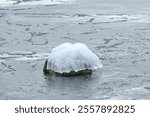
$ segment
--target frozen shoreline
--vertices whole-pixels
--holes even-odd
[[[0,7],[7,7],[14,6],[14,7],[18,6],[16,7],[21,6],[25,6],[30,5],[28,6],[33,5],[49,5],[64,4],[70,4],[75,3],[75,0],[1,0],[0,3]]]

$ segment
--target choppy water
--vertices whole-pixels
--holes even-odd
[[[150,1],[144,0],[100,0],[84,0],[78,1],[66,0],[62,1],[56,0],[53,1],[49,0],[49,3],[33,0],[23,0],[17,3],[20,0],[6,2],[6,0],[2,0],[0,4],[0,99],[150,99],[150,69],[149,71],[150,62]],[[53,47],[65,42],[80,42],[84,43],[95,53],[99,56],[104,66],[103,71],[95,71],[92,76],[68,78],[60,77],[48,77],[43,75],[42,70],[45,60]]]

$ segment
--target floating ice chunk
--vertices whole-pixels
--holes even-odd
[[[47,53],[38,53],[36,54],[31,55],[27,56],[29,55],[25,56],[22,56],[15,59],[16,60],[22,61],[26,61],[31,60],[29,61],[39,60],[46,59],[47,58],[49,54]]]
[[[49,70],[59,73],[63,73],[78,72],[84,70],[94,70],[100,68],[102,68],[103,64],[102,66],[100,59],[90,50],[89,49],[85,44],[81,43],[77,43],[73,44],[69,43],[65,43],[60,45],[59,46],[54,48],[50,54],[48,58],[48,66],[47,66]]]
[[[8,53],[11,55],[33,55],[34,53],[35,52],[25,51],[15,51]]]

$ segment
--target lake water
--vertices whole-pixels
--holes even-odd
[[[45,0],[41,1],[35,0],[8,0],[1,0],[0,5],[0,99],[77,99],[150,99],[150,71],[149,69],[150,63],[150,1],[146,0],[76,0]],[[69,42],[73,43],[78,42],[85,43],[93,52],[99,56],[104,66],[102,70],[94,71],[91,76],[77,77],[52,77],[44,76],[42,70],[45,61],[52,49],[60,44],[65,42]]]

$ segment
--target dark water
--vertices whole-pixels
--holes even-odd
[[[150,99],[150,72],[149,68],[150,64],[150,8],[150,1],[142,0],[100,0],[82,0],[69,4],[50,4],[28,5],[14,4],[6,6],[0,6],[0,99]],[[99,56],[104,66],[102,70],[94,72],[91,76],[81,77],[73,77],[69,78],[61,77],[48,77],[43,75],[42,70],[45,61],[53,47],[65,42],[72,42],[70,43],[80,42],[84,43],[95,53]],[[24,2],[29,3],[28,0],[24,0]]]

